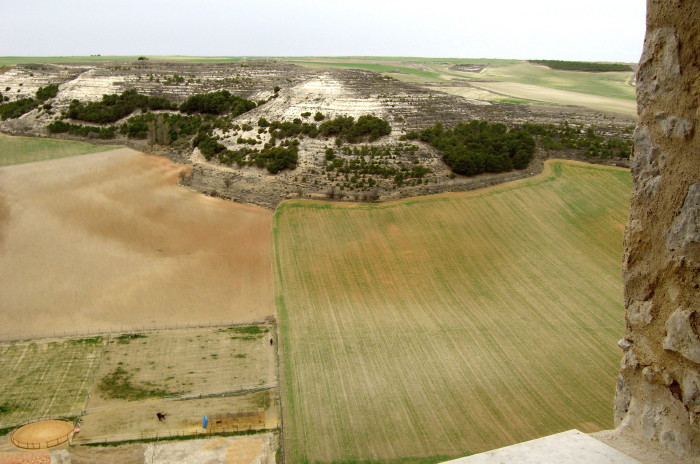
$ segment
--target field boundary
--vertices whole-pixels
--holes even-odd
[[[0,343],[7,342],[14,342],[69,338],[99,336],[109,336],[117,334],[132,333],[139,333],[153,331],[181,330],[203,328],[228,327],[255,324],[263,324],[271,322],[270,320],[259,320],[247,322],[233,321],[224,321],[211,321],[199,323],[174,324],[132,326],[122,326],[117,330],[116,328],[103,330],[99,328],[95,331],[91,330],[85,331],[58,331],[32,334],[20,336],[0,336]]]
[[[173,440],[185,440],[218,436],[247,435],[271,432],[276,432],[280,430],[278,422],[278,428],[273,428],[246,426],[219,427],[215,429],[199,430],[180,430],[160,432],[153,434],[144,433],[104,435],[89,439],[81,440],[79,434],[74,434],[69,441],[70,445],[88,445],[92,446],[106,444],[110,445]]]

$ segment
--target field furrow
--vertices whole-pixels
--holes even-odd
[[[615,344],[623,329],[620,265],[622,226],[626,221],[630,188],[629,173],[619,169],[556,161],[548,163],[545,173],[532,179],[468,193],[443,195],[383,205],[335,205],[306,202],[284,202],[275,216],[275,240],[285,388],[285,449],[289,462],[350,462],[364,460],[383,462],[416,457],[416,462],[436,462],[439,456],[460,456],[577,427],[586,431],[612,427],[611,409],[619,354]]]

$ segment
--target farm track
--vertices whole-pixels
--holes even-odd
[[[544,173],[534,178],[464,194],[449,194],[375,206],[336,206],[299,201],[283,203],[276,213],[273,233],[276,248],[283,359],[285,451],[289,462],[383,461],[408,457],[457,456],[489,449],[576,427],[588,431],[611,427],[610,401],[613,396],[619,355],[615,343],[623,329],[619,259],[630,188],[629,173],[619,169],[557,161],[548,163]]]

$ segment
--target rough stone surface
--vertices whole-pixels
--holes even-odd
[[[625,346],[615,403],[616,434],[620,436],[639,437],[648,442],[659,444],[674,454],[674,462],[700,462],[700,334],[700,200],[700,138],[697,132],[700,98],[700,1],[647,0],[647,34],[637,76],[638,126],[634,134],[635,150],[631,163],[633,182],[630,218],[626,228],[623,261],[624,297],[627,310],[625,339],[631,343]]]
[[[638,460],[591,437],[577,430],[571,430],[545,437],[446,462],[442,464],[497,464],[506,463],[537,464],[545,462],[551,463],[572,464],[606,463],[615,464],[641,464]]]
[[[689,189],[682,208],[680,212],[671,225],[668,234],[667,245],[670,250],[674,251],[679,250],[690,259],[697,264],[700,260],[700,184],[696,183],[691,185]]]
[[[651,301],[636,301],[628,306],[627,315],[627,319],[630,325],[635,326],[641,326],[648,325],[652,320],[652,308],[653,306]]]
[[[681,387],[682,391],[682,401],[694,413],[700,413],[700,373],[690,371],[685,373],[685,376],[682,381]]]
[[[692,122],[686,119],[675,117],[677,116],[666,116],[665,113],[661,113],[657,118],[662,130],[666,137],[684,138],[689,136],[693,130],[693,126]]]
[[[664,349],[674,351],[694,362],[700,364],[700,337],[693,326],[694,319],[698,316],[694,310],[686,310],[678,308],[666,322],[666,335],[663,345]]]

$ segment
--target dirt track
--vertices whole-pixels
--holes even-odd
[[[235,204],[196,193],[176,185],[179,173],[185,168],[161,158],[140,154],[127,148],[102,153],[1,168],[0,177],[0,338],[48,335],[70,331],[82,332],[112,329],[228,321],[254,321],[273,314],[270,237],[271,212],[255,207]]]

